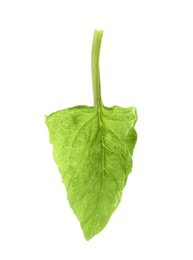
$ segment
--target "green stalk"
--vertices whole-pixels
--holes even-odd
[[[100,102],[101,98],[101,94],[100,77],[99,60],[100,50],[103,33],[103,31],[99,30],[94,30],[93,42],[92,45],[91,64],[92,82],[93,88],[94,104],[95,106]]]

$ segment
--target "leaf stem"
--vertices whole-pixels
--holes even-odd
[[[103,33],[103,31],[101,30],[94,30],[93,41],[92,45],[91,62],[92,84],[93,86],[94,106],[95,104],[95,106],[100,102],[101,98],[101,94],[100,77],[99,60],[100,50]]]

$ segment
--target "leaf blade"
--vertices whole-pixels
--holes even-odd
[[[62,176],[62,180],[66,187],[68,199],[71,207],[79,220],[86,239],[89,240],[106,226],[112,214],[120,203],[122,192],[127,180],[128,175],[131,171],[132,167],[132,155],[137,137],[134,127],[137,120],[136,108],[123,108],[116,106],[109,108],[103,106],[102,102],[94,107],[80,106],[55,112],[46,118],[46,123],[48,127],[50,136],[50,141],[53,146],[54,159]]]

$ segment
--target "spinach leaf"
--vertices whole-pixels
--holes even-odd
[[[79,220],[86,239],[89,240],[103,229],[108,222],[112,214],[118,206],[121,199],[123,189],[127,181],[127,178],[132,169],[132,156],[134,147],[137,139],[137,135],[134,127],[137,120],[137,115],[135,107],[124,108],[117,106],[109,108],[104,106],[101,97],[100,77],[99,66],[99,55],[103,31],[94,30],[91,62],[94,99],[94,107],[84,106],[78,106],[58,111],[46,117],[46,122],[49,132],[50,142],[53,146],[53,151],[54,159],[62,176],[62,180],[67,190],[67,196],[71,207]]]

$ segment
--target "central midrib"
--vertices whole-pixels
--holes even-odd
[[[105,159],[104,148],[103,131],[102,114],[102,107],[103,105],[99,103],[98,106],[99,106],[98,111],[98,122],[101,133],[101,138],[100,142],[101,148],[101,166],[102,178],[102,182],[99,196],[96,210],[95,219],[95,221],[96,223],[98,211],[101,198],[101,194],[103,193],[104,177],[104,164]]]

